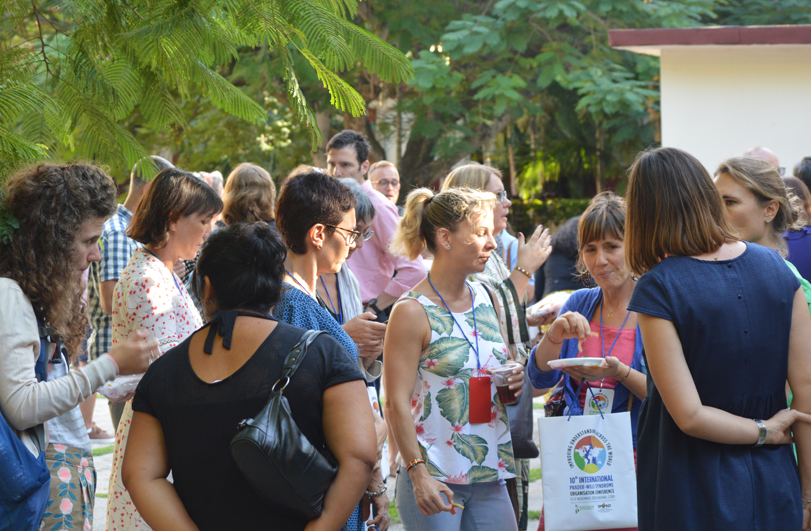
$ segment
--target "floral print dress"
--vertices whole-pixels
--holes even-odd
[[[430,475],[443,482],[455,484],[468,484],[480,482],[492,482],[515,477],[515,469],[508,417],[505,407],[501,404],[491,377],[491,419],[489,423],[469,424],[469,378],[478,375],[476,355],[468,340],[475,344],[477,334],[481,371],[503,365],[508,356],[499,328],[498,318],[485,288],[477,283],[470,283],[474,294],[476,333],[474,329],[473,310],[452,314],[444,307],[435,304],[425,296],[412,291],[402,296],[400,300],[411,299],[418,301],[424,308],[431,327],[431,342],[422,353],[414,393],[411,400],[411,410],[422,455]]]
[[[169,269],[153,255],[143,249],[137,249],[116,285],[113,296],[113,329],[112,344],[116,345],[139,329],[150,331],[160,343],[161,354],[175,347],[203,325],[202,319],[185,287]],[[131,399],[126,405],[116,433],[113,462],[110,480],[106,531],[137,530],[147,530],[151,529],[142,519],[122,482],[121,474],[125,447],[133,415]]]

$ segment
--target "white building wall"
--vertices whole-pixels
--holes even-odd
[[[748,148],[759,145],[773,150],[789,176],[794,165],[805,156],[811,156],[811,46],[695,46],[661,49],[661,97],[662,145],[683,149],[697,157],[711,174],[723,159],[741,154]]]

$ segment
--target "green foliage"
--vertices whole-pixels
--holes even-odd
[[[582,214],[588,206],[590,199],[565,199],[558,198],[542,200],[535,199],[525,200],[513,200],[510,212],[510,223],[514,233],[522,232],[527,238],[535,229],[539,225],[553,229],[559,226],[570,218]]]
[[[297,81],[297,57],[314,70],[337,108],[357,117],[365,112],[365,100],[336,73],[363,64],[373,74],[388,82],[402,82],[410,79],[413,69],[404,54],[346,19],[357,14],[358,0],[194,0],[180,3],[173,0],[138,0],[126,3],[115,0],[51,0],[47,2],[4,0],[0,5],[2,40],[0,46],[0,176],[7,174],[18,164],[52,155],[58,147],[76,148],[77,155],[128,168],[148,154],[133,132],[120,122],[137,111],[144,128],[156,131],[193,126],[183,104],[196,95],[226,114],[259,126],[268,122],[268,112],[257,99],[246,94],[222,75],[240,56],[240,49],[264,49],[281,58],[284,68],[281,76],[289,105],[309,136],[313,149],[322,142],[318,126]]]

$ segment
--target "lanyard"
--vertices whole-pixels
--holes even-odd
[[[295,277],[292,273],[285,268],[285,273],[286,271],[287,275],[291,277],[295,283],[299,285],[307,294],[316,299],[318,298],[314,296],[313,295],[298,279],[296,279]]]
[[[337,275],[336,278],[336,288],[337,294],[338,308],[337,312],[333,303],[329,292],[326,286],[322,276],[318,276],[326,293],[334,314],[337,318],[339,325],[343,325],[343,319],[342,310],[340,289],[338,284]]]
[[[600,309],[600,334],[601,340],[602,354],[604,359],[612,352],[626,323],[631,312],[628,311],[624,320],[607,354],[606,355],[604,342],[603,323],[603,308],[604,304],[601,302]],[[603,384],[604,378],[601,381],[601,389]]]
[[[184,301],[185,304],[185,297],[181,288],[173,271],[170,271],[172,278],[177,289]],[[154,257],[159,261],[161,261],[154,253],[145,247],[141,248]]]
[[[471,298],[473,317],[473,332],[476,342],[476,346],[474,346],[467,336],[462,328],[456,320],[454,315],[451,311],[441,295],[433,285],[430,278],[430,273],[427,277],[429,284],[440,299],[446,309],[450,314],[454,322],[459,328],[466,340],[470,345],[476,355],[477,369],[480,375],[481,371],[479,356],[477,325],[475,313],[475,302],[471,286],[466,281],[465,284],[469,290]]]

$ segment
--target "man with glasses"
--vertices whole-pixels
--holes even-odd
[[[388,245],[395,232],[399,218],[397,207],[388,196],[375,189],[371,180],[365,180],[364,176],[370,168],[368,157],[371,146],[364,136],[354,131],[346,130],[332,137],[327,146],[327,164],[329,174],[336,178],[353,177],[362,187],[371,200],[376,212],[370,228],[375,233],[362,248],[356,250],[347,263],[360,282],[361,297],[365,306],[376,314],[381,322],[387,321],[392,304],[404,293],[410,290],[425,277],[426,271],[421,258],[413,262],[401,257],[392,255],[388,250]],[[396,182],[395,199],[399,193],[399,178],[391,163],[376,163],[375,179],[384,179],[387,189],[392,190],[392,174]]]
[[[118,206],[115,214],[104,223],[100,244],[101,257],[99,261],[90,264],[87,290],[89,322],[93,333],[88,342],[88,356],[92,361],[111,349],[112,343],[112,299],[115,285],[134,252],[141,245],[128,237],[126,233],[134,213],[141,198],[148,189],[149,183],[144,180],[137,163],[131,172],[129,191],[124,203]],[[91,439],[113,438],[91,424],[96,395],[92,394],[81,407]],[[116,430],[126,402],[108,404],[114,426]],[[158,172],[175,166],[159,156],[151,156],[152,162]]]
[[[399,174],[394,164],[388,161],[380,161],[371,165],[368,172],[369,179],[374,189],[382,194],[394,204],[396,205],[399,196],[400,188],[400,183]]]

